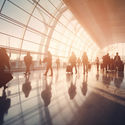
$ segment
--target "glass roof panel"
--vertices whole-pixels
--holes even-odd
[[[29,12],[27,13],[31,13],[34,7],[34,4],[33,4],[27,0],[7,0],[10,2],[16,6],[16,5],[23,9],[23,10]]]
[[[0,0],[0,10],[3,4],[4,0]]]
[[[36,0],[6,0],[6,1],[3,7],[0,17],[0,46],[10,47],[11,48],[15,48],[20,51],[21,43],[22,45],[22,52],[20,56],[22,60],[26,50],[27,51],[45,53],[44,51],[47,46],[49,46],[48,50],[49,49],[55,57],[60,56],[65,59],[70,55],[71,51],[75,52],[77,56],[81,56],[81,53],[85,50],[87,50],[89,54],[93,51],[89,49],[93,48],[91,47],[98,48],[94,42],[93,42],[89,36],[77,21],[72,14],[67,8],[62,1],[63,0],[39,0],[39,1],[38,5]],[[4,1],[5,0],[0,0],[0,9],[2,5]],[[14,53],[12,54],[14,58],[19,57]],[[34,59],[36,59],[36,55],[34,53]],[[62,10],[67,10],[65,11],[62,14]],[[37,4],[35,10],[34,8],[36,4]]]
[[[11,18],[24,24],[26,24],[28,20],[30,15],[20,9],[8,1],[7,1],[2,10],[2,14],[3,14]]]

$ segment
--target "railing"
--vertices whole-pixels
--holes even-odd
[[[0,48],[3,47],[1,48],[5,48],[10,58],[10,61],[11,71],[18,72],[25,71],[25,67],[26,69],[24,61],[24,56],[26,55],[27,51],[28,50],[21,50],[21,54],[20,52],[20,49],[16,48],[12,48],[11,46],[11,48],[3,46],[0,46]],[[31,66],[31,70],[38,70],[43,69],[47,66],[44,65],[46,64],[42,62],[40,65],[40,60],[42,61],[44,59],[45,53],[37,52],[30,51],[32,58],[33,56],[33,61]],[[64,56],[59,57],[60,59],[60,65],[62,68],[65,64],[65,60],[68,58]],[[53,68],[57,67],[56,66],[56,63],[55,63],[58,56],[54,55],[52,55],[53,61]],[[21,55],[21,58],[20,59],[18,58],[20,53]]]

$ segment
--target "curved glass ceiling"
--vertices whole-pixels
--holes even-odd
[[[73,16],[72,14],[63,2],[62,0],[0,0],[0,46],[3,47],[7,48],[11,53],[11,59],[13,60],[18,59],[22,60],[26,51],[30,51],[32,54],[34,60],[40,58],[44,55],[45,51],[49,49],[56,59],[58,55],[62,60],[67,60],[67,58],[73,50],[77,56],[78,57],[82,56],[83,51],[86,51],[88,55],[90,60],[94,59],[99,49],[97,45],[96,45],[85,31]]]

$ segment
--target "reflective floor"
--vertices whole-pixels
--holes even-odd
[[[99,71],[99,72],[96,71],[96,67],[93,66],[91,70],[87,74],[83,74],[81,68],[78,74],[69,75],[65,73],[65,69],[61,69],[57,72],[55,69],[53,77],[46,76],[48,77],[43,76],[44,71],[32,71],[30,77],[25,77],[24,73],[13,73],[14,78],[8,85],[10,86],[4,92],[2,88],[0,88],[0,124],[7,125],[125,125],[125,79],[123,73],[114,73],[109,72],[107,73]]]

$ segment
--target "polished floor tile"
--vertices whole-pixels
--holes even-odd
[[[125,118],[124,120],[125,112],[125,82],[124,73],[118,73],[108,72],[108,73],[100,71],[98,72],[96,71],[96,67],[93,66],[91,70],[86,74],[82,74],[82,67],[77,74],[66,74],[65,69],[61,69],[57,72],[55,69],[53,77],[46,76],[48,77],[43,76],[44,71],[32,71],[29,77],[27,77],[21,72],[17,73],[13,73],[13,80],[8,83],[9,87],[4,91],[0,87],[0,124],[7,125],[125,125]]]

